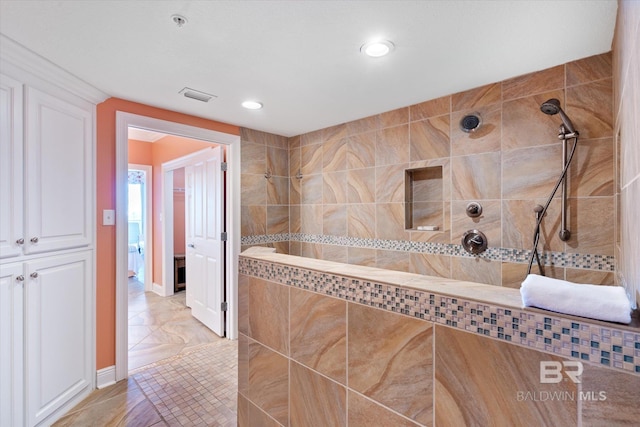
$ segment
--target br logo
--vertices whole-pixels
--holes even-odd
[[[583,371],[583,364],[578,361],[565,361],[561,362],[557,361],[540,361],[540,383],[560,383],[563,379],[564,375],[577,384],[581,382],[580,377]]]

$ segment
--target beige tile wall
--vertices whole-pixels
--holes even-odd
[[[617,154],[616,159],[617,172],[616,199],[618,229],[616,235],[616,253],[619,269],[619,279],[626,287],[629,293],[635,296],[636,301],[640,303],[640,223],[638,219],[638,207],[640,207],[640,40],[640,2],[629,0],[619,1],[618,17],[614,45],[614,69],[615,91],[614,107],[615,115],[615,134]]]
[[[631,425],[640,418],[640,408],[637,404],[640,376],[586,363],[579,384],[567,379],[558,383],[542,384],[540,378],[540,361],[566,362],[570,359],[443,325],[302,289],[315,283],[300,283],[295,287],[240,274],[240,331],[238,351],[238,426],[370,426],[374,425],[415,426],[560,425],[564,426]],[[253,325],[267,325],[268,332]],[[266,293],[274,296],[265,301]]]
[[[614,256],[614,171],[612,54],[607,53],[538,72],[292,138],[289,145],[290,181],[290,232],[358,238],[459,244],[464,231],[475,228],[483,231],[494,248],[530,249],[535,219],[533,208],[546,200],[561,171],[561,145],[557,137],[560,119],[540,112],[540,104],[553,96],[558,99],[581,133],[580,144],[570,170],[568,213],[572,237],[566,244],[558,238],[560,205],[558,200],[552,203],[543,226],[542,246],[548,251]],[[498,260],[462,258],[448,255],[343,247],[321,243],[293,242],[289,248],[291,254],[425,273],[504,286],[519,286],[525,274],[526,266]],[[438,232],[405,231],[405,169],[437,165],[443,168],[442,213],[433,216],[444,221]],[[469,113],[479,113],[484,123],[475,133],[467,134],[459,129],[460,118]],[[482,217],[472,219],[466,216],[465,207],[469,201],[479,201],[484,208]],[[580,275],[593,283],[614,284],[614,273]],[[571,268],[549,267],[546,274],[560,278],[575,277]],[[303,179],[292,178],[299,171]]]
[[[560,169],[560,145],[555,137],[559,123],[557,116],[546,116],[539,111],[540,102],[557,96],[583,136],[570,172],[568,212],[573,238],[565,243],[558,239],[560,203],[552,202],[543,229],[543,248],[558,253],[573,253],[615,256],[619,273],[557,266],[546,268],[546,275],[592,283],[613,284],[617,279],[640,301],[640,244],[640,227],[634,219],[640,201],[639,60],[638,48],[640,12],[638,2],[621,0],[613,54],[604,54],[472,90],[287,139],[280,136],[242,129],[242,236],[266,236],[292,233],[458,244],[463,231],[476,227],[488,236],[490,247],[530,249],[534,220],[532,206],[544,203]],[[518,288],[526,270],[525,265],[495,260],[474,263],[444,254],[423,254],[294,241],[269,243],[280,252],[366,265],[375,265],[455,278],[467,278],[471,267],[475,281]],[[404,231],[404,169],[442,165],[444,177],[442,216],[443,224],[439,232]],[[484,124],[475,134],[466,134],[457,127],[460,118],[471,111],[481,114]],[[468,201],[479,201],[486,208],[483,217],[473,220],[465,216],[463,209]],[[264,174],[270,171],[272,178],[265,179]]]

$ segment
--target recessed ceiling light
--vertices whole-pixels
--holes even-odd
[[[174,23],[179,27],[183,27],[188,21],[186,17],[183,16],[178,14],[174,14],[171,18]]]
[[[263,106],[263,104],[259,102],[255,101],[245,101],[241,104],[245,109],[256,110],[261,109]]]
[[[370,42],[363,44],[360,49],[361,52],[371,57],[379,57],[384,56],[391,52],[394,48],[394,44],[390,41],[386,40],[377,40],[379,41]]]

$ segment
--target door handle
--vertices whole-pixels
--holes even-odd
[[[35,244],[36,243],[38,243],[39,239],[38,237],[34,237],[30,239],[31,242]]]
[[[38,272],[34,272],[30,274],[30,277],[35,279],[36,278],[38,277]]]
[[[193,244],[188,244],[187,246],[190,248],[195,248],[195,245]]]

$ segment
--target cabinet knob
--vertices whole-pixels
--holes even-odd
[[[25,244],[24,243],[24,238],[20,238],[16,240],[16,244],[21,245]]]
[[[38,243],[39,239],[38,237],[34,237],[30,239],[31,242],[35,244],[36,243]]]
[[[195,245],[193,244],[188,244],[187,246],[190,248],[195,248]]]
[[[34,272],[30,274],[30,277],[35,279],[36,278],[38,277],[38,272]]]
[[[16,277],[16,281],[22,282],[25,279],[23,275],[20,275]]]

